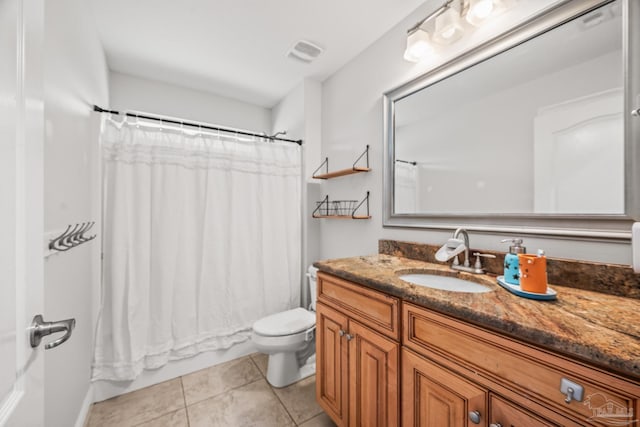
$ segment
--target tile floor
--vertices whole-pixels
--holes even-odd
[[[131,427],[135,426],[154,427],[287,427],[291,426],[310,427],[336,427],[315,401],[315,377],[313,376],[285,388],[272,388],[266,381],[267,356],[257,353],[209,368],[101,402],[94,404],[85,423],[85,427]]]

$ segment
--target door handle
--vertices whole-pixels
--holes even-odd
[[[30,330],[30,343],[32,348],[39,346],[43,337],[58,332],[65,332],[65,334],[60,338],[45,345],[45,349],[50,349],[58,346],[67,341],[70,337],[75,326],[76,322],[74,318],[53,322],[45,322],[41,314],[34,316]]]

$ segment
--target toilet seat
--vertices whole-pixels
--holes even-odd
[[[315,313],[309,311],[299,307],[290,310],[274,314],[261,319],[255,322],[253,326],[253,330],[257,335],[274,337],[292,335],[305,331],[313,327],[316,321]]]

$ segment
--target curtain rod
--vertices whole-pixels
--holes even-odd
[[[126,112],[122,113],[116,110],[112,110],[104,109],[94,104],[93,110],[97,112],[114,114],[118,115],[123,114],[128,117],[132,117],[139,118],[167,123],[189,126],[203,129],[219,131],[236,134],[263,138],[272,141],[279,141],[295,143],[302,146],[302,140],[295,140],[283,138],[250,132],[207,125],[203,125],[198,123],[169,119],[151,115]]]

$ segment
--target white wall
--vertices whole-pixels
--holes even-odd
[[[268,132],[271,128],[271,110],[251,104],[207,93],[156,81],[132,76],[111,71],[109,77],[111,108],[117,110],[132,110],[168,116],[257,132]]]
[[[301,277],[302,289],[301,296],[303,306],[308,306],[310,301],[307,284],[306,273],[307,266],[319,259],[320,223],[315,219],[311,218],[312,210],[316,199],[320,199],[320,185],[318,181],[311,178],[312,173],[320,165],[321,133],[321,83],[311,79],[305,79],[280,101],[272,110],[272,133],[287,130],[287,138],[303,140],[302,203],[302,251],[301,258],[303,269]]]
[[[370,144],[372,172],[335,179],[326,182],[323,189],[334,199],[363,198],[367,190],[371,190],[371,220],[355,221],[342,221],[322,220],[321,258],[341,257],[377,253],[377,241],[382,238],[404,240],[441,245],[452,232],[411,229],[382,228],[382,211],[383,117],[382,94],[416,77],[434,67],[450,59],[464,50],[490,37],[492,31],[512,25],[535,11],[552,4],[553,0],[525,0],[518,2],[518,9],[509,15],[503,15],[491,25],[479,28],[473,35],[467,35],[455,44],[436,52],[430,63],[414,64],[402,60],[406,41],[406,31],[440,5],[440,0],[427,0],[417,11],[400,23],[323,83],[322,114],[322,153],[330,158],[333,170],[348,167],[364,148],[366,144]],[[630,245],[622,243],[607,243],[526,237],[526,246],[531,250],[543,247],[549,256],[629,264],[631,259]],[[502,236],[474,232],[470,235],[473,248],[506,250],[505,246],[498,243]]]
[[[58,0],[45,3],[45,32],[44,87],[45,93],[44,210],[45,232],[63,231],[67,224],[99,220],[99,207],[96,195],[99,190],[97,152],[98,146],[95,134],[95,119],[90,109],[93,104],[108,105],[108,74],[104,56],[87,2],[80,0]],[[53,255],[45,260],[45,320],[52,321],[74,317],[78,323],[70,340],[58,348],[45,351],[45,419],[50,426],[73,426],[87,408],[90,388],[90,372],[93,353],[93,332],[96,295],[94,290],[99,289],[99,268],[100,240],[96,239],[69,251]],[[99,223],[93,231],[100,232]]]

